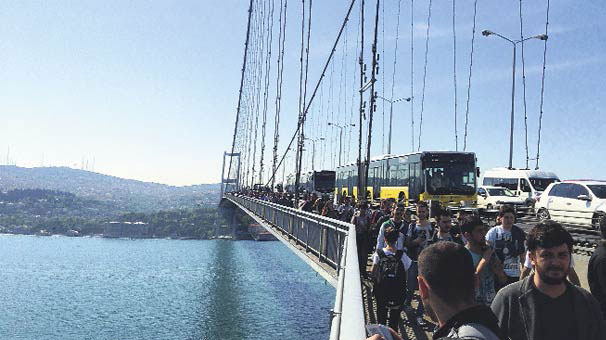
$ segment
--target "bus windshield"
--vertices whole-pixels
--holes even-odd
[[[536,191],[544,191],[547,187],[551,183],[559,181],[557,178],[529,178],[530,181],[532,185]]]
[[[475,193],[476,187],[476,178],[474,164],[464,163],[456,163],[455,162],[442,164],[438,163],[433,163],[428,166],[425,171],[426,175],[427,190],[428,194],[439,195],[451,194],[456,195],[470,195]]]
[[[335,182],[335,171],[323,171],[321,172],[317,172],[314,174],[315,178],[315,190],[319,192],[326,193],[330,192],[334,190]]]

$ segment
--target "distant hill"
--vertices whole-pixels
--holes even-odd
[[[71,193],[82,198],[103,202],[112,206],[114,211],[135,212],[152,212],[161,210],[184,209],[199,206],[217,205],[219,198],[220,184],[207,184],[179,187],[127,179],[81,170],[64,167],[49,167],[27,168],[14,166],[0,165],[0,191],[6,192],[17,189],[45,189]]]

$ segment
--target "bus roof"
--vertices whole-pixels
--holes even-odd
[[[485,171],[483,177],[487,177],[508,178],[517,178],[521,176],[532,178],[551,178],[560,179],[554,172],[538,170],[522,169],[495,168],[494,168]]]
[[[375,161],[380,160],[391,159],[410,156],[412,155],[425,154],[462,154],[475,155],[475,152],[449,151],[419,151],[403,154],[389,154],[379,155],[371,158],[370,161]],[[339,168],[347,167],[358,164],[355,162],[349,163],[336,167]]]

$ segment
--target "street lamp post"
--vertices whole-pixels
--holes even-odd
[[[308,140],[312,142],[312,171],[315,171],[315,150],[316,150],[315,146],[315,142],[323,140],[326,138],[322,137],[315,139],[305,137],[304,140]]]
[[[328,125],[336,127],[340,129],[340,133],[339,152],[339,166],[343,165],[342,164],[341,158],[342,150],[342,137],[343,129],[348,126],[355,127],[355,124],[349,124],[342,126],[334,123],[328,122]]]
[[[410,97],[401,98],[394,100],[388,99],[377,95],[376,97],[390,103],[390,113],[389,124],[388,149],[386,153],[391,154],[392,129],[393,111],[393,104],[402,101],[410,102],[412,98]]]
[[[516,56],[516,52],[517,44],[530,39],[547,40],[548,38],[547,34],[542,34],[533,36],[518,40],[513,40],[506,37],[498,33],[493,32],[489,30],[483,30],[482,35],[487,37],[491,35],[494,35],[507,41],[512,44],[513,48],[513,58],[512,81],[511,106],[510,131],[510,145],[509,160],[509,164],[508,168],[512,170],[513,144],[514,116],[515,92],[515,82]]]

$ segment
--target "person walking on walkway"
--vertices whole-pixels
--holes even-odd
[[[510,205],[501,205],[498,216],[500,218],[501,224],[490,229],[486,235],[486,241],[495,251],[499,259],[503,262],[505,274],[507,275],[507,284],[513,283],[519,281],[520,277],[520,266],[524,263],[525,249],[525,235],[521,228],[514,225],[515,217],[515,209]]]
[[[373,254],[371,272],[375,282],[373,289],[373,293],[377,303],[377,317],[380,324],[387,325],[397,331],[401,313],[402,306],[405,296],[406,271],[410,268],[411,262],[410,258],[405,254],[403,250],[396,248],[396,243],[399,237],[400,233],[397,229],[392,226],[388,226],[385,230],[384,235],[384,242],[385,246],[377,249],[377,252]]]
[[[553,340],[586,339],[606,339],[606,325],[598,301],[587,291],[570,283],[566,278],[570,267],[570,259],[573,247],[573,238],[560,224],[553,221],[546,221],[536,225],[528,234],[527,244],[535,273],[521,281],[509,285],[499,291],[490,307],[499,320],[500,326],[512,340],[522,340],[545,339]]]
[[[418,286],[416,278],[418,274],[417,260],[420,252],[427,246],[429,241],[433,235],[433,227],[428,219],[429,215],[428,205],[424,202],[418,202],[416,209],[417,218],[416,223],[411,224],[406,235],[406,248],[407,246],[409,256],[413,262],[409,271],[408,270],[407,285],[407,294],[405,304],[410,307],[414,293]],[[421,326],[426,325],[423,316],[424,310],[422,300],[419,299],[419,303],[416,312],[416,323]]]
[[[370,216],[368,213],[368,205],[364,200],[357,203],[355,214],[351,219],[351,224],[355,225],[356,237],[356,241],[360,274],[364,278],[368,277],[366,269],[368,258],[369,231],[370,227]]]

